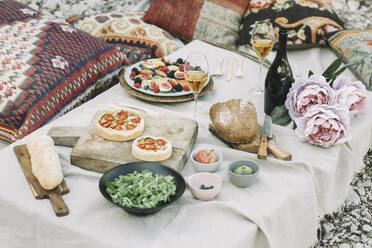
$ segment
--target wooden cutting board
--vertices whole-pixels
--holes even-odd
[[[236,144],[230,143],[221,138],[217,133],[213,124],[211,122],[209,125],[209,131],[211,132],[227,144],[235,149],[257,154],[259,146],[260,138],[262,130],[262,128],[259,124],[258,129],[256,135],[252,140],[252,141],[248,143]],[[291,160],[291,153],[282,149],[276,144],[276,139],[274,135],[273,138],[269,139],[268,142],[267,151],[272,154],[277,158],[281,160]]]
[[[69,210],[61,196],[61,195],[69,192],[69,188],[64,178],[59,186],[51,190],[47,190],[42,187],[32,172],[31,162],[30,158],[31,158],[26,146],[27,145],[20,145],[13,148],[16,156],[22,169],[28,183],[32,192],[36,199],[42,199],[49,198],[52,205],[53,209],[57,216],[64,216],[68,214]]]
[[[140,161],[133,157],[131,151],[132,141],[122,142],[117,142],[106,140],[96,134],[95,127],[96,120],[103,112],[101,111],[96,113],[89,127],[52,127],[49,131],[48,135],[53,139],[56,145],[73,147],[70,156],[72,164],[88,170],[103,173],[112,168],[119,165],[131,162]],[[143,135],[149,135],[163,137],[169,140],[173,146],[172,156],[169,159],[159,162],[181,172],[188,158],[197,136],[198,126],[196,121],[167,114],[149,113],[143,112],[136,110],[145,118],[145,129]]]

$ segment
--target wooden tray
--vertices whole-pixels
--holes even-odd
[[[51,190],[47,190],[42,187],[35,176],[33,175],[32,170],[31,164],[30,155],[27,149],[26,145],[20,145],[13,148],[16,156],[22,169],[28,183],[32,192],[36,199],[40,199],[49,198],[52,205],[53,209],[57,216],[66,216],[69,212],[68,208],[65,203],[61,196],[61,195],[69,192],[69,188],[64,178],[59,186]]]
[[[112,168],[122,164],[140,161],[132,156],[132,141],[118,142],[106,140],[96,134],[95,126],[97,118],[104,112],[100,111],[96,113],[89,127],[53,127],[49,130],[48,134],[54,141],[56,145],[73,147],[70,154],[71,164],[92,171],[103,173]],[[171,141],[173,146],[173,151],[171,157],[166,160],[160,161],[160,163],[178,171],[182,170],[188,158],[197,136],[198,128],[197,121],[166,114],[150,113],[136,110],[145,118],[145,128],[144,133],[140,136],[149,135],[163,137]]]
[[[119,80],[120,78],[120,85],[131,95],[146,101],[164,103],[173,103],[184,102],[189,101],[194,99],[194,95],[192,94],[181,96],[168,96],[170,97],[162,96],[156,96],[148,94],[138,91],[134,89],[128,85],[124,78],[124,70],[120,72]],[[210,80],[210,81],[203,89],[199,94],[199,97],[205,95],[212,89],[214,84],[213,78],[211,75]]]

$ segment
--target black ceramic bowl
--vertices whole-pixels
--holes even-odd
[[[184,193],[186,184],[183,176],[174,170],[159,163],[145,162],[132,162],[115,167],[107,171],[101,178],[99,182],[99,187],[100,191],[105,198],[112,203],[130,213],[136,215],[143,216],[155,213],[170,204],[176,200]],[[106,181],[112,181],[117,178],[121,175],[125,175],[136,171],[140,172],[146,169],[150,170],[155,176],[157,174],[162,176],[166,176],[170,175],[174,177],[174,179],[176,186],[176,191],[175,195],[171,196],[171,200],[165,203],[163,203],[154,208],[131,208],[123,206],[113,203],[113,202],[109,194],[106,193]]]

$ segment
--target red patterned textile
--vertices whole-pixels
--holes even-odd
[[[126,61],[121,52],[104,42],[63,22],[59,22],[48,19],[38,12],[24,5],[13,1],[5,0],[0,2],[0,137],[12,142],[25,136],[43,125],[54,117],[60,115],[92,97],[96,82],[122,67]]]
[[[156,25],[173,34],[185,40],[197,39],[207,41],[212,43],[221,44],[229,46],[234,46],[238,37],[239,28],[242,17],[246,10],[249,4],[249,0],[189,0],[185,1],[173,0],[152,0],[151,4],[144,17],[145,22]]]
[[[176,35],[187,40],[192,40],[195,29],[200,13],[200,11],[203,5],[204,0],[189,0],[185,1],[169,0],[153,0],[149,8],[144,17],[145,22],[151,23],[164,29],[171,33]]]

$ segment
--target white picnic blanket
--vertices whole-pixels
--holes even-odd
[[[216,102],[233,98],[251,99],[256,106],[260,120],[262,121],[263,97],[247,97],[250,89],[258,86],[258,65],[245,58],[243,65],[244,77],[226,81],[226,75],[215,79],[215,85],[212,91],[199,100],[197,118],[199,125],[197,145],[206,143],[218,146],[224,154],[224,160],[221,167],[216,173],[222,177],[222,190],[215,200],[206,202],[193,199],[190,192],[186,190],[183,196],[173,204],[154,215],[143,217],[132,216],[105,200],[99,193],[98,182],[101,174],[84,170],[71,165],[69,161],[70,148],[58,147],[65,177],[71,191],[63,197],[70,210],[70,215],[57,218],[47,200],[35,200],[13,153],[12,146],[24,143],[24,139],[0,151],[2,171],[0,179],[0,247],[93,247],[275,247],[309,247],[316,239],[317,221],[319,217],[340,207],[345,198],[353,174],[363,166],[362,158],[371,145],[372,116],[371,95],[367,110],[351,122],[353,140],[348,144],[339,145],[329,149],[319,148],[298,140],[295,136],[294,131],[288,127],[273,126],[273,132],[277,138],[277,143],[285,149],[292,152],[293,157],[292,161],[280,161],[270,157],[265,161],[257,160],[255,155],[231,149],[209,132],[207,128],[209,121],[208,112],[211,105]],[[130,96],[118,85],[35,132],[46,134],[51,126],[87,126],[95,112],[120,103],[153,111],[164,112],[192,118],[193,103],[165,104],[156,104],[145,102]],[[238,188],[230,183],[226,170],[231,161],[244,158],[256,160],[260,164],[262,172],[257,183],[247,188]],[[305,74],[309,68],[316,73],[321,73],[336,57],[330,50],[318,48],[309,50],[289,53],[290,64],[296,64],[296,70]],[[239,56],[199,41],[193,41],[170,57],[174,58],[185,57],[190,51],[204,51],[207,55],[212,69],[216,65],[218,57]],[[182,172],[185,177],[194,173],[189,161]]]

